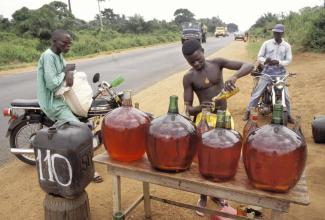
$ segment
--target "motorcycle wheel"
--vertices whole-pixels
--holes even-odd
[[[32,148],[31,144],[35,136],[37,131],[45,127],[49,127],[52,125],[47,125],[43,124],[38,121],[23,121],[12,130],[10,137],[10,147],[13,148],[27,149]],[[34,154],[15,154],[16,157],[23,162],[27,164],[34,165],[36,164],[36,162]]]

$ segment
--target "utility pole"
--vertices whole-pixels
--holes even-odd
[[[101,31],[103,31],[103,23],[101,14],[100,3],[98,2],[102,1],[106,1],[104,0],[97,0],[98,4],[99,11],[99,15],[100,25]]]
[[[71,7],[71,3],[70,0],[68,0],[68,4],[70,13],[72,13]]]

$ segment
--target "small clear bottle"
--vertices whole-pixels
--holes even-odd
[[[201,119],[198,125],[197,126],[197,130],[198,134],[202,137],[202,135],[206,132],[207,132],[212,129],[208,126],[207,117],[209,113],[208,107],[202,107],[201,118]],[[194,162],[198,163],[198,156],[197,151],[196,153],[193,160]]]

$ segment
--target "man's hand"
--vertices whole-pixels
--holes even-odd
[[[64,71],[66,73],[70,71],[74,71],[76,67],[76,64],[66,64]]]
[[[279,63],[279,61],[277,60],[271,60],[269,64],[270,65],[278,65]]]
[[[230,91],[231,91],[236,88],[236,85],[235,84],[237,80],[237,77],[234,75],[232,76],[226,81],[225,82],[225,90]]]
[[[268,59],[267,57],[264,63],[264,65],[269,64],[271,62],[271,58],[268,57]]]
[[[71,87],[73,85],[73,81],[74,77],[73,79],[74,72],[73,71],[69,71],[65,73],[65,80],[68,87]]]

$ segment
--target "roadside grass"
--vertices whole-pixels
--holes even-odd
[[[264,41],[264,39],[251,39],[250,41],[249,39],[247,46],[246,44],[246,49],[247,49],[249,57],[256,60],[257,55],[261,46]]]
[[[121,50],[139,47],[155,45],[163,43],[174,42],[179,40],[179,33],[170,31],[158,32],[143,34],[122,34],[115,32],[107,32],[101,33],[82,31],[75,34],[73,44],[69,53],[65,57],[69,59],[96,56],[94,55],[110,53]],[[46,48],[50,46],[49,42],[41,42],[36,39],[30,39],[21,37],[10,33],[0,32],[0,71],[7,70],[15,68],[28,66],[36,64],[41,54]]]

